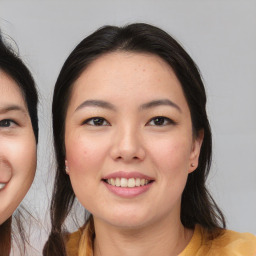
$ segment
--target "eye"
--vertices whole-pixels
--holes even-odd
[[[0,123],[0,127],[3,128],[8,128],[12,126],[14,124],[15,124],[17,123],[10,119],[3,119],[5,120],[1,120]]]
[[[176,123],[172,120],[166,117],[160,116],[158,116],[153,118],[145,125],[154,126],[164,126],[172,124],[174,124]]]
[[[95,117],[88,119],[83,122],[83,124],[85,124],[93,126],[108,126],[110,125],[109,122],[104,119],[105,118],[99,117]]]

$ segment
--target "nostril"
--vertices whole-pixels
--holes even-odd
[[[141,145],[137,143],[138,144],[125,143],[119,144],[121,143],[117,143],[115,144],[114,144],[110,152],[111,156],[114,160],[121,160],[126,162],[133,161],[143,160],[145,156],[145,152]]]

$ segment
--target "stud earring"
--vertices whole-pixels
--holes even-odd
[[[195,167],[195,164],[193,163],[191,163],[191,167]]]
[[[65,170],[66,174],[69,174],[68,163],[66,159],[65,161]]]

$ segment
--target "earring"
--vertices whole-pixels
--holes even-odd
[[[69,174],[69,172],[67,160],[65,160],[65,170],[66,174]]]
[[[195,167],[195,164],[193,163],[191,163],[191,167]]]

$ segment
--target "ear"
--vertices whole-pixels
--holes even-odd
[[[197,135],[197,137],[193,139],[193,141],[191,151],[189,164],[188,171],[190,173],[194,171],[198,166],[199,159],[201,147],[203,142],[204,134],[204,130],[200,130]]]
[[[65,160],[65,170],[67,175],[69,175],[69,171],[68,164],[67,160]]]

